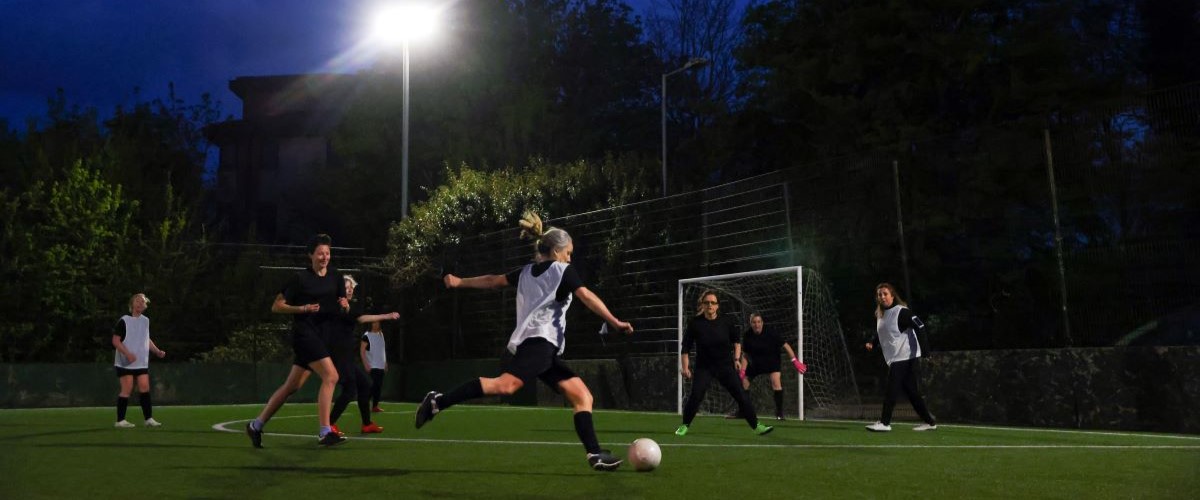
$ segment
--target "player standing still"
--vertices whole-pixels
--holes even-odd
[[[144,293],[137,293],[131,297],[129,304],[130,314],[122,317],[113,328],[112,344],[116,350],[114,365],[121,389],[117,401],[117,420],[114,427],[121,428],[131,428],[136,426],[126,420],[126,412],[135,377],[138,387],[140,404],[147,427],[158,427],[162,425],[152,417],[152,407],[148,369],[149,354],[152,353],[161,358],[167,354],[157,347],[150,338],[149,329],[149,318],[142,314],[149,305],[149,300]]]
[[[791,363],[799,374],[804,374],[808,367],[800,361],[789,344],[782,339],[777,330],[765,328],[764,321],[760,313],[752,313],[750,317],[750,329],[742,336],[742,358],[739,365],[739,375],[742,381],[743,389],[749,390],[751,381],[758,375],[765,374],[769,376],[776,410],[776,420],[784,420],[783,399],[784,392],[782,386],[780,369],[781,365],[779,354],[781,348],[788,354]]]
[[[380,322],[376,321],[370,324],[370,329],[361,336],[360,355],[364,367],[368,372],[372,383],[370,392],[371,404],[371,411],[376,413],[384,411],[379,405],[381,398],[383,382],[384,382],[387,368],[386,347],[386,341],[382,331]]]
[[[753,405],[739,381],[735,370],[737,361],[741,356],[741,347],[737,325],[731,316],[719,314],[719,301],[714,291],[704,291],[698,299],[696,317],[689,322],[681,343],[680,352],[681,372],[684,378],[692,379],[691,391],[685,404],[682,423],[675,432],[678,436],[686,435],[704,399],[711,382],[715,379],[728,391],[738,405],[738,411],[757,434],[764,435],[772,431],[773,427],[760,424]],[[696,371],[691,370],[689,354],[694,347],[697,352]]]

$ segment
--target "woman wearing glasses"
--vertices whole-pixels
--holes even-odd
[[[682,425],[675,431],[678,436],[685,436],[697,413],[709,386],[714,378],[726,389],[738,404],[740,414],[757,434],[764,435],[772,431],[773,427],[760,424],[752,403],[740,383],[736,369],[737,360],[741,357],[741,347],[737,322],[732,317],[718,315],[719,301],[714,291],[704,291],[698,300],[696,317],[691,320],[684,334],[680,350],[681,372],[684,377],[692,380],[691,391],[684,408]],[[694,375],[690,367],[689,353],[694,347],[697,352],[696,368]]]

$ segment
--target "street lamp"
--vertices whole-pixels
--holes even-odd
[[[682,67],[667,73],[662,74],[661,109],[662,155],[662,184],[661,186],[663,198],[667,195],[667,137],[666,126],[667,78],[675,74],[694,68],[702,67],[710,62],[707,58],[693,57],[688,60]]]
[[[389,6],[376,14],[373,36],[387,45],[402,44],[402,170],[402,219],[408,218],[408,193],[409,107],[409,44],[410,40],[432,33],[438,16],[438,10],[426,6],[414,5]]]

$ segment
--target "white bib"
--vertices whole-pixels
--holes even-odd
[[[899,312],[905,307],[897,305],[884,311],[882,318],[877,319],[877,333],[879,342],[885,361],[889,366],[894,362],[917,358],[921,356],[920,346],[917,340],[916,332],[911,328],[901,332],[898,325]]]
[[[144,315],[137,317],[126,315],[121,318],[124,322],[126,334],[122,344],[137,358],[131,364],[119,350],[115,352],[114,366],[127,369],[143,369],[148,368],[149,348],[149,318]]]
[[[562,354],[565,348],[566,313],[574,296],[569,294],[563,302],[555,301],[556,292],[562,280],[565,270],[569,264],[560,262],[553,262],[545,272],[535,278],[532,274],[533,264],[525,265],[518,280],[516,301],[517,311],[517,325],[510,338],[507,347],[511,353],[515,353],[518,346],[527,339],[538,337],[546,339],[558,347],[558,354]]]

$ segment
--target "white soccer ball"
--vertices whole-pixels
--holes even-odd
[[[654,440],[647,438],[638,438],[629,446],[627,458],[636,471],[643,472],[651,471],[658,467],[661,461],[662,454],[659,445]]]

